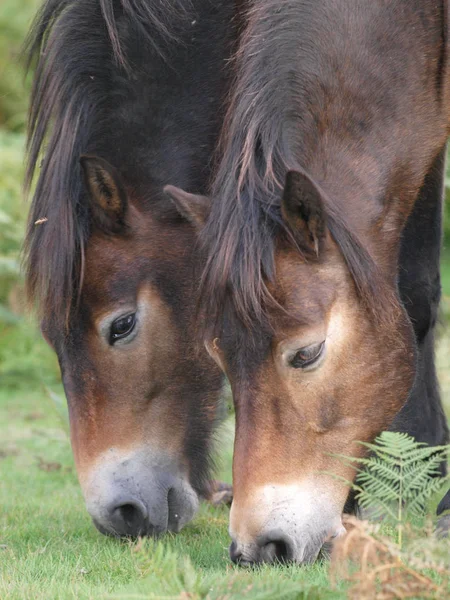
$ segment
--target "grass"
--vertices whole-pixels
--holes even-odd
[[[203,505],[196,520],[176,536],[169,536],[158,542],[150,540],[138,543],[122,542],[99,535],[90,522],[76,477],[69,441],[63,424],[47,395],[39,389],[15,389],[0,391],[0,507],[0,599],[27,600],[122,598],[180,597],[181,592],[192,592],[194,598],[242,598],[284,597],[289,598],[326,598],[328,591],[327,565],[322,563],[306,568],[264,568],[251,573],[231,568],[228,557],[228,509]],[[221,475],[230,475],[229,444]],[[336,590],[332,598],[346,597]]]

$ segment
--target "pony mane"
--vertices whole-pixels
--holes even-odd
[[[136,67],[133,49],[139,46],[140,61],[148,61],[154,57],[166,59],[190,8],[190,3],[180,0],[158,0],[154,2],[139,0],[47,0],[36,17],[25,46],[29,66],[35,67],[30,109],[27,147],[28,155],[25,186],[29,192],[36,171],[40,168],[30,210],[24,252],[27,296],[37,307],[40,318],[49,313],[62,325],[67,323],[81,289],[83,276],[84,250],[89,233],[90,218],[78,160],[83,153],[103,150],[114,145],[120,123],[119,102],[135,93],[132,72]],[[41,153],[45,154],[40,165]]]
[[[270,327],[267,309],[278,304],[269,290],[268,283],[275,280],[275,246],[278,236],[282,234],[295,244],[294,238],[282,219],[280,205],[285,175],[290,170],[304,170],[297,157],[299,147],[307,154],[307,144],[293,142],[293,133],[287,131],[286,124],[295,132],[296,123],[308,118],[308,106],[302,116],[297,105],[299,92],[313,74],[303,72],[304,82],[299,82],[294,74],[299,38],[298,24],[304,22],[314,31],[315,22],[309,11],[312,4],[281,0],[248,0],[244,17],[245,25],[239,48],[233,59],[235,78],[231,85],[227,112],[219,145],[216,171],[211,187],[212,207],[210,216],[202,233],[202,242],[208,254],[200,285],[200,303],[208,315],[207,328],[211,327],[210,334],[219,335],[218,328],[226,306],[230,302],[241,324],[249,330],[259,327]],[[330,199],[326,199],[328,228],[346,263],[359,296],[375,317],[379,317],[380,274],[375,263],[356,235],[351,231]],[[303,255],[296,244],[300,257],[306,260],[312,258]]]

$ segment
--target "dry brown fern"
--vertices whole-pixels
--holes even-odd
[[[419,599],[443,599],[449,597],[450,568],[448,560],[448,541],[440,542],[431,534],[401,550],[397,544],[380,534],[380,526],[348,516],[345,520],[347,534],[336,541],[333,548],[331,564],[331,576],[334,583],[339,579],[350,583],[348,596],[350,600],[391,600],[412,598]],[[439,583],[435,582],[425,571],[429,569],[438,574]]]

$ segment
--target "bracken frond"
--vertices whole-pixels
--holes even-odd
[[[343,580],[350,584],[348,595],[349,600],[391,600],[411,598],[420,599],[435,599],[449,597],[450,587],[450,566],[448,562],[450,551],[450,540],[437,540],[430,529],[413,542],[402,550],[390,539],[380,534],[380,526],[348,516],[344,523],[348,533],[336,541],[333,548],[330,573],[333,584]]]

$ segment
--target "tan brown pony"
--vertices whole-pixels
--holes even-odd
[[[77,470],[89,513],[100,532],[136,536],[179,530],[196,512],[199,497],[210,493],[212,435],[218,419],[222,375],[205,351],[197,353],[194,323],[196,283],[193,270],[201,256],[195,249],[196,237],[193,225],[180,215],[162,189],[170,180],[191,189],[203,189],[209,175],[208,165],[221,123],[221,100],[226,83],[225,61],[231,45],[231,6],[206,0],[153,2],[149,0],[46,0],[31,33],[30,59],[36,67],[31,104],[28,183],[37,167],[41,150],[45,151],[30,213],[26,247],[27,284],[30,296],[39,306],[43,333],[58,355],[69,408],[71,437]]]
[[[303,563],[315,560],[324,541],[342,533],[341,517],[350,488],[341,482],[355,475],[335,454],[358,456],[362,451],[356,440],[369,441],[388,426],[414,434],[419,440],[438,445],[449,438],[437,387],[433,358],[433,334],[440,291],[439,276],[440,218],[444,148],[449,130],[448,4],[415,0],[302,0],[256,0],[246,2],[246,27],[235,62],[235,78],[225,123],[209,218],[205,200],[170,187],[184,215],[190,210],[203,230],[202,238],[208,257],[201,290],[203,318],[208,317],[205,338],[209,351],[231,382],[236,412],[236,434],[233,473],[234,496],[230,525],[232,560],[243,564],[284,559]],[[448,495],[439,508],[448,507]],[[340,479],[325,474],[332,470]]]

